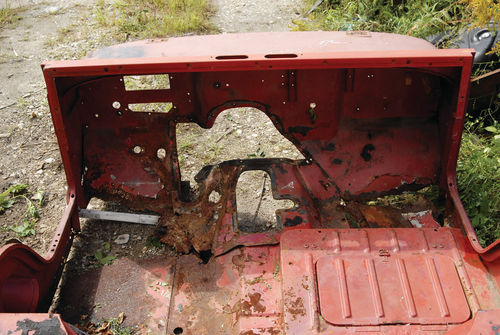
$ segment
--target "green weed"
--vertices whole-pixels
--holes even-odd
[[[148,0],[144,1],[132,0],[117,0],[111,3],[104,0],[100,0],[96,7],[96,20],[100,25],[114,28],[117,39],[122,40],[126,40],[130,38],[138,39],[161,37],[176,35],[195,32],[200,33],[209,31],[214,29],[208,21],[211,9],[206,0]]]
[[[10,229],[16,233],[20,237],[24,237],[32,235],[35,235],[34,224],[39,220],[39,213],[37,208],[31,199],[38,200],[39,206],[42,206],[44,198],[44,193],[41,189],[32,195],[28,191],[28,185],[24,184],[11,185],[6,191],[0,193],[0,214],[4,212],[7,209],[12,207],[18,199],[24,199],[26,203],[26,207],[25,218],[22,224],[12,226]]]
[[[26,219],[25,220],[22,224],[14,226],[10,229],[15,232],[16,232],[19,237],[26,237],[31,235],[35,235],[34,222],[33,222]]]
[[[97,251],[94,256],[95,256],[96,260],[102,265],[108,265],[112,263],[116,258],[116,256],[112,255],[108,255],[111,250],[111,244],[108,242],[104,242],[102,246],[104,247],[102,249]]]
[[[500,124],[494,119],[488,120],[492,125],[484,127],[484,117],[475,119],[469,119],[464,130],[457,169],[458,186],[461,199],[471,221],[481,245],[486,246],[490,244],[500,237]]]
[[[247,157],[250,158],[263,158],[267,156],[261,147],[258,147],[255,153],[248,154]]]
[[[27,107],[28,106],[28,102],[25,98],[21,97],[20,96],[16,102],[16,107],[19,109],[23,109]]]
[[[312,22],[303,20],[294,21],[297,30],[311,30],[316,29],[350,31],[362,30],[397,33],[419,37],[423,37],[452,28],[456,27],[458,23],[464,23],[468,20],[467,13],[467,6],[463,3],[451,0],[440,0],[436,1],[426,0],[421,1],[413,0],[406,1],[364,0],[355,1],[349,0],[328,0],[316,11],[312,17]]]
[[[111,318],[103,320],[103,324],[105,324],[106,323],[109,327],[109,329],[113,335],[131,335],[135,334],[135,332],[133,328],[124,326],[122,324],[123,321],[118,318]]]

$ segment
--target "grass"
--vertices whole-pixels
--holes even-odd
[[[11,6],[9,1],[6,1],[4,4],[0,5],[0,29],[2,28],[15,26],[20,19],[21,21],[21,17],[19,14],[25,9],[21,7],[13,7]]]
[[[458,23],[464,23],[469,20],[467,16],[467,8],[465,4],[455,0],[410,0],[406,1],[390,0],[361,0],[357,1],[347,0],[327,0],[310,16],[311,20],[302,20],[294,21],[297,30],[314,30],[318,29],[327,30],[353,31],[362,30],[396,33],[418,37],[423,37],[449,29],[456,29]],[[312,6],[315,0],[308,0],[308,4]]]
[[[97,21],[101,26],[112,27],[114,34],[118,40],[139,39],[164,37],[176,35],[181,35],[189,33],[202,33],[214,30],[209,21],[209,18],[212,11],[211,8],[206,0],[147,0],[143,1],[133,0],[117,0],[111,3],[104,0],[99,0],[96,8],[97,16]]]
[[[144,1],[134,0],[99,0],[91,12],[84,15],[76,22],[66,27],[61,28],[56,36],[50,38],[44,43],[49,52],[50,57],[56,59],[80,59],[92,50],[114,44],[130,40],[144,39],[198,33],[205,33],[215,31],[209,20],[212,12],[207,0],[148,0]],[[163,83],[157,77],[150,84]]]

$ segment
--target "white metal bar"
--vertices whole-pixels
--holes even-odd
[[[79,217],[84,218],[112,221],[118,221],[123,222],[136,223],[150,225],[156,225],[160,217],[155,215],[137,214],[117,212],[105,211],[96,210],[88,209],[79,209]]]

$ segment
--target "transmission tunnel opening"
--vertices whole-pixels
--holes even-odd
[[[246,107],[242,108],[233,108],[225,110],[218,115],[211,129],[205,129],[194,123],[177,123],[176,128],[177,150],[180,173],[182,182],[189,185],[191,197],[198,195],[198,184],[195,180],[195,176],[206,166],[219,164],[225,161],[236,160],[282,158],[293,160],[300,160],[305,158],[292,142],[285,138],[276,128],[266,114],[256,108]],[[262,183],[256,180],[255,183],[261,185]]]

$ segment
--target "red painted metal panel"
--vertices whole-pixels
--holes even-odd
[[[465,293],[461,285],[472,285],[466,269],[460,268],[461,260],[452,230],[444,228],[427,229],[364,229],[360,230],[342,229],[333,230],[327,229],[318,230],[314,229],[288,231],[282,234],[280,243],[283,287],[284,322],[290,334],[321,333],[336,326],[382,326],[386,324],[406,324],[415,326],[460,324],[470,317],[469,303],[476,312],[478,296],[472,291]]]
[[[316,266],[321,315],[329,322],[336,325],[372,325],[404,323],[408,324],[444,324],[465,322],[469,317],[470,313],[452,257],[436,255],[431,256],[423,255],[388,256],[382,253],[377,257],[363,255],[360,249],[360,255],[338,256],[323,256],[317,261]]]

